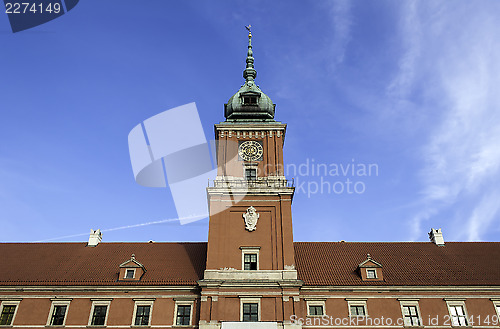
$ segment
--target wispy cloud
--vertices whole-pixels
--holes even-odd
[[[404,51],[398,62],[399,72],[387,88],[388,95],[397,99],[405,98],[411,89],[415,78],[415,71],[417,67],[417,60],[421,52],[421,41],[422,35],[420,19],[418,13],[417,1],[411,1],[406,3],[402,8],[401,18],[400,22],[401,28],[402,42]]]
[[[391,92],[396,91],[404,98],[417,83],[429,98],[422,102],[422,111],[428,111],[429,127],[423,149],[424,166],[421,171],[423,210],[419,210],[412,218],[413,240],[422,237],[422,222],[429,219],[438,220],[445,211],[461,205],[462,212],[456,215],[454,226],[463,228],[453,233],[452,238],[465,238],[471,240],[480,240],[483,233],[495,223],[500,223],[498,200],[500,189],[497,183],[500,176],[500,148],[498,144],[500,137],[500,96],[497,91],[500,80],[500,37],[497,32],[496,20],[497,14],[489,8],[474,5],[457,7],[448,3],[455,10],[443,10],[429,18],[424,16],[431,9],[418,7],[427,5],[419,1],[418,6],[412,2],[407,9],[410,14],[410,20],[403,23],[402,28],[406,33],[409,49],[400,61],[400,74],[388,88]],[[419,74],[419,80],[415,81],[415,70],[422,70],[424,74]],[[415,29],[409,26],[415,24]],[[421,23],[425,18],[426,24]]]
[[[340,1],[335,1],[331,3],[330,8],[333,30],[332,39],[330,43],[330,52],[329,57],[331,61],[332,68],[344,61],[346,49],[351,37],[351,27],[352,23],[351,12],[351,5],[350,1],[342,0]]]

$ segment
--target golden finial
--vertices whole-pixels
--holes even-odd
[[[249,34],[248,37],[251,38],[252,37],[251,30],[251,25],[250,24],[247,26],[244,27],[248,30]]]

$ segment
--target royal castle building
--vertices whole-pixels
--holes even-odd
[[[198,328],[202,329],[353,328],[449,328],[453,327],[498,328],[500,311],[500,242],[445,242],[441,230],[431,229],[429,242],[293,242],[292,207],[294,188],[284,175],[283,149],[287,125],[275,120],[275,104],[255,83],[256,74],[250,35],[243,86],[229,99],[224,109],[225,121],[215,125],[218,169],[217,177],[206,190],[210,214],[208,241],[199,243],[105,243],[99,230],[91,232],[88,243],[0,243],[0,327],[21,328],[65,327],[70,328]]]

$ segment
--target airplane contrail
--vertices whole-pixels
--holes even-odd
[[[149,222],[130,225],[123,226],[101,230],[101,232],[107,232],[114,231],[139,227],[170,222],[199,219],[206,217],[206,215],[192,215],[194,216],[189,216],[177,218],[173,218],[154,221]],[[47,239],[35,241],[32,241],[36,243],[52,241],[75,237],[88,235],[88,233],[79,233],[81,234],[76,234],[63,236],[54,238]]]

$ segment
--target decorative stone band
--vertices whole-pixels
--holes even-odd
[[[204,280],[255,280],[272,281],[293,280],[297,280],[297,270],[255,270],[249,271],[229,269],[227,270],[222,270],[205,270],[204,275]]]
[[[249,138],[249,139],[256,138],[265,138],[266,136],[273,137],[273,135],[277,136],[278,138],[282,136],[285,132],[280,130],[258,131],[234,131],[230,130],[226,131],[224,130],[220,130],[218,136],[222,138],[226,136],[230,138],[235,135],[238,139],[242,139]]]
[[[266,177],[260,179],[254,180],[232,179],[219,178],[209,183],[208,187],[225,188],[240,188],[244,189],[253,188],[279,188],[294,187],[294,181],[283,178],[274,178]]]

